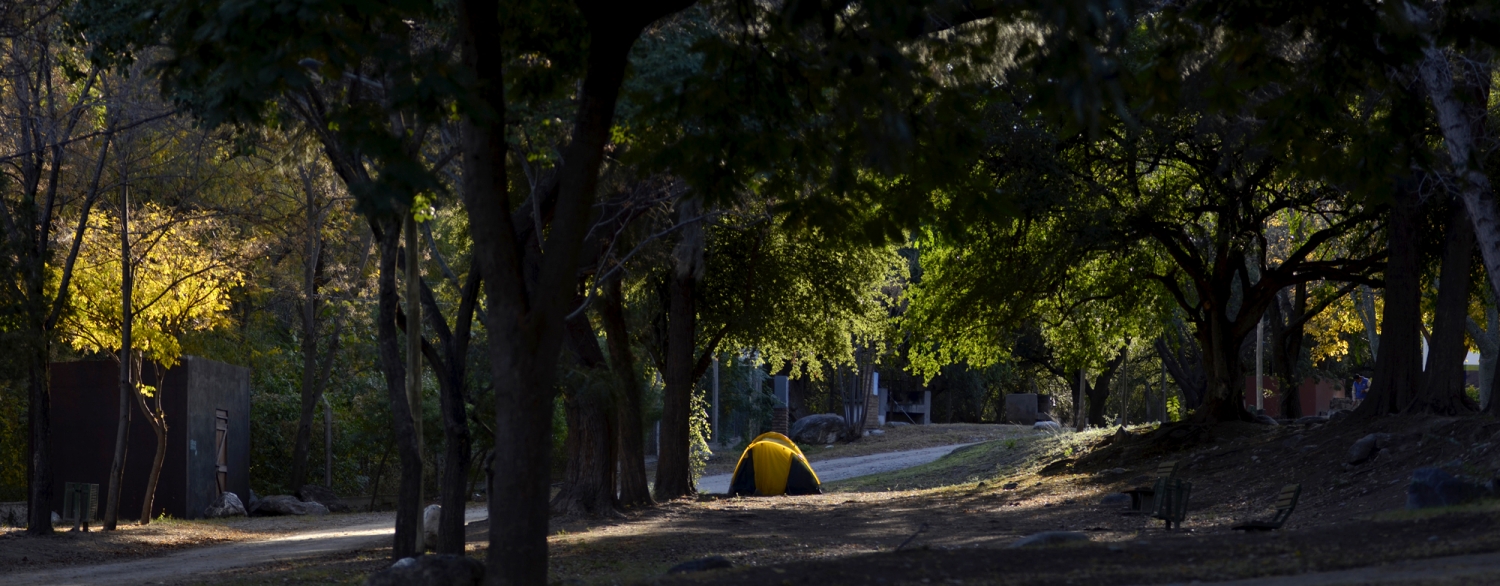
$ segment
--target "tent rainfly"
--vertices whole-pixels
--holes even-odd
[[[819,479],[796,444],[780,433],[769,432],[756,437],[746,449],[739,460],[732,478],[729,492],[730,496],[760,496],[821,494]]]

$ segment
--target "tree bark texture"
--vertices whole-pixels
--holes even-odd
[[[566,321],[569,348],[578,372],[573,378],[575,382],[563,394],[568,433],[565,447],[567,458],[563,485],[551,503],[553,514],[595,517],[615,514],[616,430],[612,383],[605,357],[585,313]]]
[[[1481,410],[1488,410],[1491,401],[1497,361],[1500,356],[1500,311],[1497,311],[1493,295],[1486,294],[1485,317],[1485,324],[1482,328],[1473,318],[1466,318],[1466,330],[1479,349],[1479,389]],[[1481,290],[1488,292],[1487,288]]]
[[[1272,304],[1268,311],[1268,320],[1272,327],[1271,337],[1272,363],[1279,386],[1279,401],[1282,417],[1294,419],[1301,417],[1299,364],[1304,339],[1305,321],[1302,316],[1306,310],[1307,294],[1305,284],[1299,283],[1293,289],[1290,301],[1285,289],[1278,296],[1277,302]]]
[[[397,258],[401,253],[400,245],[401,230],[399,221],[385,221],[379,236],[377,343],[382,370],[386,383],[399,462],[401,471],[396,512],[396,522],[392,559],[411,557],[421,553],[417,550],[421,521],[420,485],[422,476],[421,461],[412,413],[406,390],[406,369],[397,332],[397,318],[400,302],[397,290]]]
[[[1404,187],[1398,190],[1396,201],[1391,210],[1389,224],[1389,259],[1387,264],[1379,350],[1367,397],[1357,409],[1356,414],[1367,417],[1399,412],[1410,400],[1421,378],[1420,349],[1420,275],[1418,243],[1420,226],[1419,207],[1415,193]]]
[[[695,494],[690,467],[690,431],[689,426],[692,388],[695,382],[692,377],[692,364],[695,353],[695,308],[696,279],[690,274],[672,276],[669,286],[668,332],[661,426],[661,433],[655,489],[655,500],[664,501]]]
[[[599,307],[599,313],[607,338],[610,365],[617,387],[615,399],[619,437],[619,505],[623,508],[654,506],[645,469],[644,429],[641,382],[635,367],[635,358],[631,346],[628,326],[624,316],[621,277],[617,275],[605,283],[605,291]]]
[[[1463,363],[1469,351],[1464,339],[1470,296],[1470,270],[1476,241],[1472,227],[1462,206],[1454,205],[1446,226],[1444,247],[1440,268],[1435,319],[1424,374],[1414,401],[1406,410],[1452,415],[1472,410],[1464,393],[1465,377]]]

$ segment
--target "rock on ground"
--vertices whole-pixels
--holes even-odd
[[[1297,419],[1294,423],[1300,425],[1306,425],[1327,423],[1330,419],[1328,417],[1320,416],[1305,416]]]
[[[1060,424],[1054,421],[1038,421],[1033,424],[1033,429],[1037,430],[1054,431],[1061,431],[1062,429]]]
[[[831,443],[848,429],[842,416],[833,414],[816,414],[797,419],[790,427],[789,434],[794,441],[804,443],[819,443],[824,444]]]
[[[1042,546],[1047,546],[1079,542],[1087,542],[1091,540],[1086,534],[1068,531],[1048,531],[1030,535],[1013,543],[1008,547],[1015,548]]]
[[[1412,478],[1407,490],[1407,509],[1419,509],[1460,505],[1490,496],[1492,492],[1489,488],[1454,476],[1438,468],[1420,468],[1413,471]]]
[[[711,556],[704,558],[690,561],[679,564],[668,570],[667,574],[673,574],[699,572],[717,569],[725,569],[733,567],[733,564],[727,559],[722,556]]]
[[[1374,457],[1380,450],[1389,448],[1393,443],[1393,436],[1388,433],[1371,433],[1354,442],[1349,452],[1347,462],[1351,464],[1360,464]]]
[[[388,568],[371,575],[364,582],[364,586],[476,586],[482,583],[485,571],[484,565],[478,561],[468,557],[453,555],[423,555],[415,558],[403,558]]]
[[[291,495],[272,495],[259,500],[259,505],[254,512],[265,515],[325,515],[329,512],[328,508],[318,502],[304,502]]]
[[[241,501],[235,493],[231,492],[225,492],[220,496],[204,510],[203,514],[205,518],[218,518],[234,516],[248,516],[248,512]]]
[[[1278,426],[1276,419],[1264,414],[1260,414],[1255,417],[1254,421],[1261,424],[1273,426]]]
[[[333,512],[348,512],[351,508],[343,504],[340,498],[331,488],[320,485],[309,484],[302,487],[298,490],[296,496],[304,502],[314,502],[323,505]]]
[[[440,525],[441,505],[433,504],[425,508],[423,514],[423,520],[424,542],[430,549],[436,547]]]

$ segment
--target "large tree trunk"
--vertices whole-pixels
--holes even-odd
[[[1439,277],[1436,313],[1423,381],[1414,401],[1406,410],[1416,412],[1427,412],[1451,415],[1471,411],[1464,389],[1464,360],[1468,352],[1464,337],[1470,297],[1470,271],[1476,238],[1462,206],[1453,206],[1446,229],[1445,243]]]
[[[645,464],[642,394],[639,377],[635,369],[635,359],[631,347],[628,327],[624,315],[620,276],[616,275],[606,283],[599,312],[607,338],[610,365],[617,383],[616,402],[617,423],[619,432],[619,505],[628,508],[654,505],[646,475]]]
[[[1355,412],[1363,418],[1399,412],[1410,400],[1420,380],[1420,287],[1418,242],[1420,226],[1419,207],[1415,194],[1403,186],[1398,190],[1396,202],[1391,211],[1389,223],[1389,257],[1385,277],[1384,305],[1381,326],[1379,352],[1367,397]]]
[[[1114,358],[1106,366],[1091,386],[1085,381],[1087,400],[1087,420],[1090,425],[1096,427],[1104,427],[1109,424],[1105,419],[1105,411],[1110,393],[1112,380],[1127,357],[1127,348],[1122,347]]]
[[[1482,328],[1473,318],[1466,318],[1466,330],[1479,349],[1480,356],[1479,365],[1480,410],[1488,410],[1491,402],[1497,362],[1500,357],[1500,314],[1495,305],[1494,296],[1487,293],[1490,289],[1482,288],[1486,293],[1485,324]]]
[[[576,383],[564,392],[565,415],[568,426],[566,445],[567,461],[563,485],[551,504],[554,514],[596,517],[615,514],[616,429],[612,385],[604,382],[608,379],[606,360],[586,315],[582,314],[566,321],[569,348],[579,371]]]
[[[1293,299],[1289,301],[1283,298],[1284,292],[1278,293],[1277,299],[1268,310],[1268,319],[1272,326],[1272,361],[1279,387],[1279,401],[1282,417],[1294,419],[1302,417],[1300,398],[1300,379],[1298,370],[1305,330],[1303,314],[1306,310],[1307,293],[1305,284],[1299,282],[1294,288]]]
[[[625,5],[593,1],[579,3],[590,32],[586,74],[580,92],[572,139],[565,149],[554,211],[535,278],[527,275],[525,249],[509,216],[511,208],[504,172],[506,167],[504,77],[505,55],[497,3],[480,0],[461,1],[459,25],[464,65],[474,74],[477,101],[485,109],[465,111],[463,134],[464,192],[476,257],[483,273],[489,307],[487,323],[496,409],[494,467],[502,473],[492,475],[489,504],[491,522],[486,584],[526,585],[547,583],[548,464],[551,418],[555,367],[563,333],[563,317],[576,277],[579,254],[587,225],[630,47],[646,25],[687,5],[686,0]]]
[[[48,442],[50,431],[50,372],[50,355],[46,331],[39,328],[31,332],[31,346],[24,349],[27,354],[29,440],[29,477],[27,533],[33,535],[47,535],[53,532],[49,505],[52,494],[52,487],[49,457],[50,453]]]
[[[1252,418],[1244,407],[1243,392],[1245,383],[1240,362],[1240,351],[1244,338],[1235,336],[1233,323],[1225,316],[1221,307],[1209,307],[1204,312],[1207,316],[1207,323],[1199,324],[1195,334],[1201,348],[1208,380],[1207,392],[1203,404],[1194,412],[1194,418],[1199,421],[1246,421]],[[1220,298],[1228,299],[1227,295]]]
[[[690,417],[691,395],[694,382],[691,375],[693,359],[695,354],[695,306],[696,280],[691,274],[671,276],[667,342],[660,443],[655,490],[655,497],[659,502],[695,494],[690,467]]]
[[[469,495],[468,484],[473,447],[467,414],[466,370],[472,323],[477,304],[478,289],[482,284],[479,268],[472,265],[466,282],[461,289],[462,296],[451,335],[444,334],[445,325],[437,311],[436,302],[429,289],[423,289],[423,301],[434,328],[443,339],[447,356],[442,363],[432,365],[440,381],[440,409],[442,413],[445,439],[444,465],[439,492],[441,508],[437,553],[462,555],[465,547],[464,510]]]
[[[112,460],[104,521],[104,530],[113,530],[117,528],[121,486],[123,479],[127,447],[130,412],[129,400],[133,390],[132,355],[133,287],[129,232],[129,185],[122,187],[120,213],[121,220],[122,304],[121,327],[121,348],[119,352],[120,375],[118,383],[119,405],[114,456]]]
[[[401,469],[392,555],[394,560],[417,555],[421,526],[421,505],[420,501],[422,466],[411,408],[406,390],[406,367],[401,353],[397,330],[397,316],[400,303],[397,292],[396,274],[401,232],[399,221],[385,221],[378,236],[380,249],[378,286],[377,344],[382,370],[386,383],[397,450]]]

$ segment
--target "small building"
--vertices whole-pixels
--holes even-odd
[[[152,516],[166,515],[187,519],[201,518],[204,509],[224,491],[233,492],[247,501],[249,488],[250,369],[186,355],[177,366],[163,372],[147,363],[140,380],[159,389],[167,428],[166,454],[153,504]],[[51,366],[51,463],[53,487],[50,509],[62,513],[65,482],[97,483],[101,492],[96,516],[102,518],[115,444],[119,410],[119,367],[115,361],[54,362]],[[140,409],[139,402],[132,397],[125,467],[119,511],[120,519],[139,519],[156,444],[156,435]]]

